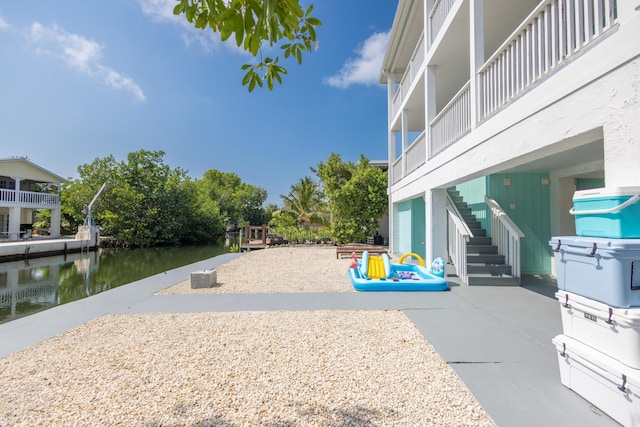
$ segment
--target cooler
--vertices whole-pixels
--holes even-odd
[[[556,293],[556,297],[560,303],[563,329],[563,334],[595,349],[613,358],[634,369],[640,369],[640,308],[613,308],[608,305],[561,290]]]
[[[629,368],[614,359],[564,335],[560,335],[552,339],[558,353],[560,376],[562,384],[574,391],[618,422],[625,426],[640,426],[640,371]]]
[[[576,191],[573,198],[574,207],[569,212],[575,216],[576,234],[582,236],[617,238],[640,238],[640,187],[621,187],[617,188],[604,188]]]
[[[619,308],[630,307],[640,307],[640,239],[616,239],[566,236],[555,237],[549,242],[554,252],[558,288],[582,296]]]

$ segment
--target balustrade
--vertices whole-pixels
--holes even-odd
[[[485,64],[478,72],[481,98],[480,119],[486,118],[536,82],[583,49],[615,25],[617,17],[615,12],[617,5],[616,0],[547,0],[540,3],[530,15]]]
[[[25,191],[20,191],[4,189],[0,189],[0,203],[4,206],[38,207],[46,208],[55,207],[60,206],[59,195],[55,194]]]

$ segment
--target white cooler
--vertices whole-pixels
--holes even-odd
[[[617,239],[571,236],[552,237],[549,243],[554,253],[558,288],[573,293],[596,300],[614,307],[640,307],[640,239]]]
[[[634,369],[640,369],[640,308],[614,308],[607,305],[575,294],[560,290],[555,294],[560,304],[563,329],[563,334],[587,345],[613,358]]]
[[[587,400],[614,419],[625,426],[640,426],[640,371],[632,369],[586,345],[564,335],[559,335],[552,340],[558,353],[560,375],[562,384],[569,388]]]

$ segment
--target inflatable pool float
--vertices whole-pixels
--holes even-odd
[[[362,261],[352,265],[348,271],[353,287],[359,291],[441,291],[450,290],[444,277],[442,259],[435,260],[431,270],[424,267],[424,262],[417,254],[406,254],[400,260],[404,260],[408,255],[417,258],[421,265],[394,263],[390,262],[388,255],[376,256],[370,256],[366,250],[362,256]]]

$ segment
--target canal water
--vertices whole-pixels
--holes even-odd
[[[110,249],[102,248],[96,251],[0,263],[0,324],[25,316],[62,304],[77,300],[126,284],[166,271],[229,252],[229,243],[235,242],[223,239],[220,243],[213,245],[130,249]]]

